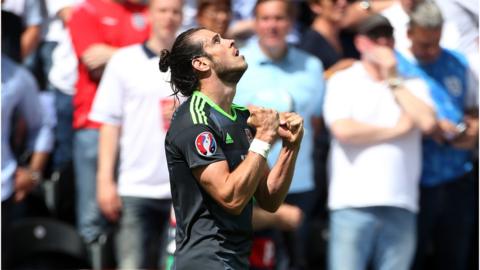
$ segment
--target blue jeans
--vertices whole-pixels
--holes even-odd
[[[416,234],[416,214],[402,208],[390,207],[367,207],[363,208],[350,208],[331,211],[330,216],[330,236],[328,258],[328,269],[333,270],[365,270],[370,263],[375,269],[382,270],[394,270],[409,269],[412,261],[415,250]]]
[[[80,234],[87,243],[91,243],[97,239],[99,235],[106,232],[107,222],[101,213],[96,200],[96,181],[98,150],[98,143],[99,131],[96,129],[82,129],[75,131],[74,137],[74,147],[73,154],[76,186],[76,209],[77,227]]]
[[[64,169],[72,160],[73,142],[74,133],[72,125],[73,119],[73,106],[72,101],[73,97],[53,88],[52,90],[55,96],[55,107],[57,118],[57,124],[54,131],[55,133],[55,147],[53,151],[53,169],[60,170]]]
[[[453,181],[449,182],[433,187],[422,187],[420,195],[420,211],[418,219],[418,245],[413,269],[417,270],[426,269],[434,269],[438,270],[457,269],[461,270],[468,269],[468,259],[470,242],[474,235],[475,214],[479,210],[476,207],[474,190],[475,186],[475,181],[479,178],[474,178],[472,172]]]
[[[161,255],[166,244],[167,234],[167,230],[169,222],[171,204],[171,200],[164,200],[134,197],[121,197],[122,203],[122,210],[115,242],[115,249],[118,267],[120,269],[159,269],[160,265]]]

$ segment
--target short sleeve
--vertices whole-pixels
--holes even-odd
[[[329,126],[334,122],[338,120],[352,118],[352,95],[348,92],[351,87],[342,82],[344,76],[333,75],[327,82],[323,107],[323,113],[326,124]]]
[[[100,30],[100,24],[97,17],[93,12],[91,7],[88,7],[89,3],[83,3],[78,6],[74,8],[71,18],[68,23],[68,26],[73,46],[77,57],[81,57],[87,48],[96,43],[104,43]]]
[[[223,151],[218,143],[221,140],[216,133],[210,126],[204,125],[194,125],[177,136],[174,141],[174,145],[178,148],[183,156],[184,156],[189,168],[194,168],[207,165],[219,161],[226,160],[226,158]]]
[[[123,118],[123,109],[122,111],[123,98],[125,91],[125,85],[121,70],[124,66],[119,59],[123,50],[119,50],[112,58],[107,65],[101,80],[93,102],[92,109],[89,115],[89,120],[120,126]]]

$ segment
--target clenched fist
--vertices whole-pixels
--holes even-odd
[[[252,127],[256,128],[256,133],[255,137],[261,140],[271,144],[273,143],[277,136],[277,131],[279,127],[279,114],[275,110],[251,105],[248,108],[250,112],[250,116],[247,120],[247,124]]]
[[[304,129],[304,125],[302,117],[296,113],[290,112],[280,113],[280,124],[278,130],[278,134],[282,140],[284,144],[295,146],[299,146],[303,137]]]

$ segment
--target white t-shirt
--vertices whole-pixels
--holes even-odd
[[[133,45],[121,49],[113,55],[106,68],[101,81],[89,116],[91,120],[121,126],[119,145],[120,158],[119,162],[118,191],[121,196],[128,196],[163,199],[171,197],[170,190],[169,175],[164,146],[164,142],[166,134],[165,125],[162,115],[163,100],[173,101],[172,92],[169,82],[170,74],[160,72],[158,67],[159,57],[147,54],[143,45]]]
[[[414,212],[418,211],[418,185],[421,169],[421,133],[418,129],[414,129],[405,135],[382,143],[365,145],[342,144],[332,136],[332,140],[329,161],[329,208],[334,210],[351,207],[387,206],[401,207]],[[382,82],[373,81],[367,73],[361,63],[358,62],[351,67],[332,76],[328,82],[324,106],[324,116],[328,126],[340,119],[352,119],[360,122],[378,126],[389,127],[395,126],[402,114],[401,108],[396,102],[391,90]],[[410,79],[406,81],[406,86],[417,96],[428,103],[432,104],[426,85],[420,79]]]

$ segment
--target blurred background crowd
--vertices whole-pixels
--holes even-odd
[[[238,85],[234,103],[244,106],[251,104],[299,113],[305,119],[305,132],[290,190],[284,204],[273,214],[254,207],[251,269],[446,269],[451,270],[478,269],[478,139],[479,5],[474,0],[112,0],[2,0],[1,80],[2,138],[2,269],[169,269],[173,260],[175,220],[171,213],[169,177],[163,142],[174,110],[185,98],[172,96],[168,73],[158,72],[160,50],[170,48],[179,32],[194,27],[205,27],[234,42],[250,66]],[[269,158],[275,158],[281,145],[273,145]]]

